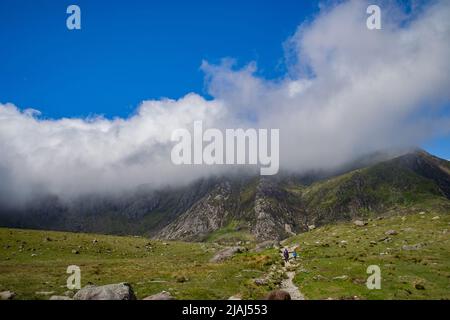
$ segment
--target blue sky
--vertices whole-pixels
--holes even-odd
[[[127,115],[134,110],[139,102],[145,99],[165,97],[178,98],[192,91],[204,94],[203,74],[199,69],[202,59],[217,63],[222,57],[233,57],[243,64],[255,59],[265,77],[273,77],[282,72],[283,41],[295,31],[297,25],[317,10],[317,5],[309,1],[196,1],[129,1],[126,5],[119,1],[44,1],[2,0],[0,4],[0,19],[3,25],[0,31],[0,38],[5,45],[0,52],[0,73],[0,102],[12,101],[17,105],[38,108],[46,117],[85,116],[95,113],[110,117]],[[82,31],[69,31],[66,27],[66,7],[73,3],[79,4],[82,14]]]
[[[107,1],[1,0],[0,5],[0,38],[2,45],[0,52],[0,103],[12,102],[21,108],[34,108],[40,110],[43,118],[82,117],[101,114],[109,118],[129,116],[141,101],[163,97],[178,98],[189,92],[197,92],[207,97],[204,86],[204,75],[199,68],[203,59],[215,63],[226,57],[236,58],[239,66],[252,61],[257,61],[259,73],[266,78],[275,78],[284,74],[283,55],[283,42],[295,32],[297,26],[304,21],[312,19],[319,9],[319,1],[284,0],[280,1],[233,0],[227,1],[126,1]],[[66,28],[66,7],[71,4],[80,5],[82,13],[82,30],[70,31]],[[434,140],[424,146],[428,151],[450,160],[450,136]]]

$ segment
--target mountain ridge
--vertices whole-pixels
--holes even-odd
[[[429,203],[441,205],[450,212],[450,162],[431,155],[421,149],[394,157],[388,157],[382,154],[372,158],[368,157],[333,172],[312,174],[302,176],[286,173],[271,177],[264,177],[248,175],[220,177],[199,180],[185,187],[167,188],[155,191],[141,187],[138,191],[114,197],[92,195],[66,203],[55,197],[42,198],[26,209],[0,212],[0,226],[11,227],[120,234],[145,235],[161,239],[196,241],[205,241],[221,233],[219,240],[237,241],[241,239],[258,241],[283,239],[295,234],[307,231],[311,227],[339,221],[346,221],[370,214],[381,214],[393,208]]]

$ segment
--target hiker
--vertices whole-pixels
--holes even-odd
[[[295,248],[292,253],[292,255],[295,261],[297,258],[297,253]]]
[[[283,257],[284,255],[285,262],[288,262],[289,258],[289,252],[287,248],[286,247],[283,253]]]

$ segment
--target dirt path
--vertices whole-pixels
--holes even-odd
[[[304,295],[300,292],[297,286],[293,283],[293,279],[295,276],[295,272],[291,271],[286,273],[288,277],[288,278],[283,280],[281,284],[281,289],[284,290],[290,294],[292,300],[305,300],[305,299]]]
[[[289,293],[291,297],[292,300],[305,300],[305,299],[304,295],[300,292],[299,288],[294,284],[293,280],[295,276],[295,272],[293,271],[287,271],[289,270],[293,270],[289,267],[294,267],[298,266],[296,260],[292,265],[291,260],[284,264],[286,265],[282,268],[286,274],[288,278],[283,280],[281,284],[281,289]],[[281,251],[281,256],[284,260],[283,254]]]

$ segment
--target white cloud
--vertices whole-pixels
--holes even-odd
[[[193,93],[179,100],[144,101],[132,117],[125,119],[74,119],[40,120],[36,110],[21,111],[12,104],[0,105],[0,193],[5,198],[16,198],[20,200],[35,192],[50,192],[63,195],[97,191],[112,191],[147,183],[154,185],[182,183],[217,171],[215,167],[175,167],[170,160],[170,137],[173,130],[184,127],[191,128],[194,120],[203,120],[205,126],[224,128],[248,127],[280,129],[281,149],[281,168],[300,171],[337,165],[363,153],[389,147],[417,145],[432,135],[447,133],[450,123],[448,118],[433,116],[433,112],[450,101],[450,19],[450,3],[444,0],[426,8],[412,19],[393,6],[382,7],[383,29],[379,31],[366,29],[366,3],[362,1],[349,1],[324,10],[310,24],[302,24],[286,44],[295,59],[289,66],[290,72],[285,78],[271,81],[255,76],[256,64],[252,63],[240,70],[235,70],[229,60],[220,65],[202,64],[213,101],[208,101]],[[428,117],[420,117],[425,111]]]

